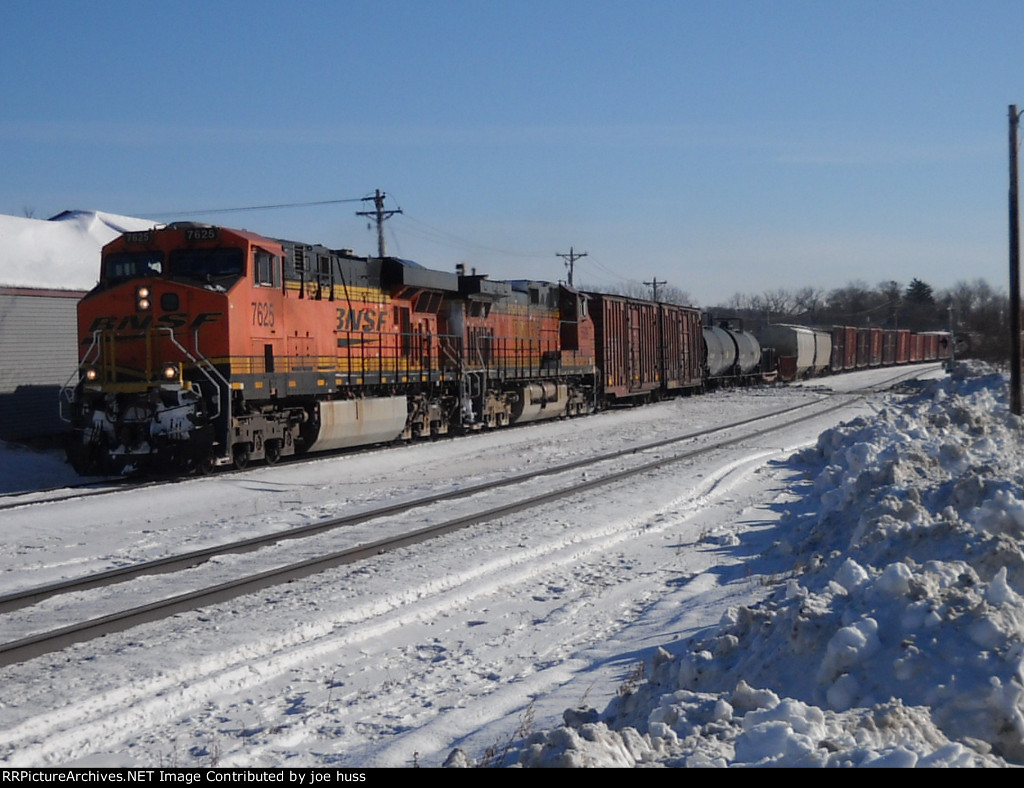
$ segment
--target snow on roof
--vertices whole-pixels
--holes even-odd
[[[81,290],[91,289],[97,282],[99,270],[99,252],[104,245],[125,231],[148,229],[159,224],[151,220],[100,212],[71,210],[63,212],[47,220],[0,215],[0,286]]]

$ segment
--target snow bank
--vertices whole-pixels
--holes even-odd
[[[566,711],[564,727],[532,735],[516,755],[524,766],[624,766],[642,764],[673,766],[974,766],[1024,763],[1024,600],[1024,491],[1021,484],[1021,421],[1007,413],[1005,380],[983,367],[961,366],[948,378],[926,382],[904,403],[821,434],[816,447],[791,458],[807,472],[802,507],[785,515],[771,558],[785,558],[791,569],[762,604],[730,609],[717,627],[688,642],[682,653],[660,649],[643,684],[624,688],[600,715],[592,708]]]
[[[94,211],[66,211],[48,220],[42,220],[10,216],[0,216],[0,286],[88,290],[96,284],[99,268],[99,254],[102,247],[123,232],[148,229],[156,225],[154,221]]]

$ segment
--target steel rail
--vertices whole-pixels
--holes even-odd
[[[603,486],[760,437],[838,410],[866,397],[866,393],[849,393],[844,401],[821,410],[708,445],[653,460],[591,479],[575,480],[572,485],[425,527],[400,535],[345,549],[168,598],[0,645],[0,666],[10,665],[62,649],[75,643],[118,632],[211,604],[215,604],[414,544],[483,522],[490,521]],[[637,453],[805,409],[823,401],[817,400],[731,424],[612,452],[603,455],[517,476],[515,480],[501,480],[497,483],[476,485],[473,492],[488,490]],[[354,516],[370,519],[410,508],[420,502],[409,502]],[[421,499],[429,503],[472,494],[467,489]],[[338,518],[306,527],[323,531],[351,518]],[[267,538],[280,542],[282,533]]]
[[[192,568],[222,555],[247,553],[282,541],[300,539],[338,528],[351,526],[443,502],[467,497],[536,479],[582,468],[631,454],[635,454],[724,431],[818,405],[827,400],[820,399],[718,426],[628,447],[597,455],[474,485],[376,508],[355,514],[326,519],[289,529],[130,565],[0,595],[0,613],[17,610],[61,594],[72,593],[128,581],[142,576],[167,573]]]

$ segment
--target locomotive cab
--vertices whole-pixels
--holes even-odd
[[[219,461],[228,461],[226,448],[230,423],[230,369],[227,363],[234,303],[244,283],[280,293],[280,251],[215,227],[187,223],[123,235],[103,248],[98,285],[78,304],[80,373],[71,398],[73,439],[68,458],[80,473],[122,473],[154,468],[206,470]],[[274,297],[267,299],[263,314],[273,314]]]

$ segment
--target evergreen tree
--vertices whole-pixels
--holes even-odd
[[[932,287],[918,278],[914,278],[907,287],[905,298],[908,303],[920,305],[933,305],[935,301]]]

